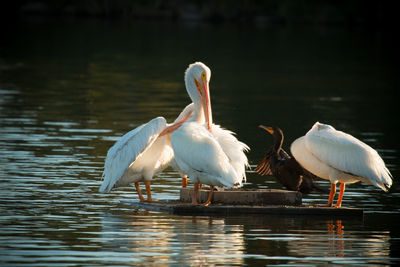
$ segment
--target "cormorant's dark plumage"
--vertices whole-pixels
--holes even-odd
[[[264,129],[274,136],[274,143],[267,151],[264,157],[255,170],[261,175],[265,175],[267,174],[275,176],[278,181],[288,189],[295,191],[299,191],[303,193],[309,193],[315,190],[326,193],[330,191],[329,190],[321,188],[315,184],[315,179],[319,178],[301,167],[297,161],[282,149],[283,139],[283,133],[281,129],[277,127],[267,127],[260,125],[260,128]]]

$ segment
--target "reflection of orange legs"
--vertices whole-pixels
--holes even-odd
[[[343,227],[342,222],[341,220],[337,220],[336,222],[337,228],[337,235],[338,239],[337,244],[338,242],[337,249],[338,250],[337,255],[339,257],[344,257],[344,242],[343,238],[344,230],[343,232],[344,225]]]
[[[207,206],[211,204],[211,202],[212,198],[214,189],[214,186],[210,185],[210,190],[209,195],[207,201],[202,205]]]
[[[187,180],[187,176],[183,176],[185,177],[182,177],[182,188],[186,188],[188,183]]]
[[[345,190],[345,183],[341,183],[340,186],[340,190],[337,202],[335,207],[341,207],[343,195]]]
[[[333,205],[333,200],[335,196],[336,192],[336,184],[331,183],[330,195],[329,196],[328,202],[326,206],[330,207],[331,206]]]
[[[194,205],[198,205],[197,199],[198,195],[199,187],[199,183],[194,183],[194,188],[192,200],[192,204]]]
[[[344,257],[344,242],[343,238],[344,232],[342,222],[341,220],[337,220],[334,224],[332,220],[328,220],[330,221],[327,221],[328,229],[328,234],[335,238],[330,238],[329,241],[330,251],[332,251],[336,257]]]
[[[332,220],[328,220],[327,222],[328,230],[328,234],[332,234],[334,232],[332,232],[334,228],[333,221]]]
[[[343,231],[344,225],[343,227],[342,222],[341,220],[337,220],[336,222],[337,226],[337,231],[338,235],[343,236]]]

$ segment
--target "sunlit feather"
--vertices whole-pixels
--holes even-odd
[[[291,148],[291,152],[299,163],[306,169],[315,175],[328,180],[334,185],[338,182],[342,184],[351,183],[362,181],[366,183],[371,184],[386,191],[392,186],[392,177],[384,162],[377,152],[377,151],[361,141],[350,135],[341,131],[336,130],[331,126],[317,122],[305,136],[299,138],[292,143]],[[338,203],[339,208],[341,204],[341,197]],[[343,195],[344,187],[341,190],[341,196]],[[332,196],[333,192],[331,190],[330,201]]]
[[[145,124],[139,126],[121,137],[108,151],[103,172],[103,182],[99,190],[101,192],[109,192],[113,187],[125,186],[140,181],[148,181],[158,173],[166,168],[170,164],[177,169],[177,165],[173,161],[173,151],[170,142],[170,134],[162,136],[159,134],[173,124],[167,124],[163,117],[158,117]],[[183,110],[174,123],[184,121],[190,118],[193,114],[193,104],[190,104]],[[185,174],[179,169],[178,169],[181,175]]]

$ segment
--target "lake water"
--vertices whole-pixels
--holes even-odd
[[[189,265],[319,265],[324,264],[373,265],[400,264],[400,231],[398,227],[400,216],[399,172],[398,111],[398,47],[388,31],[372,32],[331,27],[306,27],[258,25],[208,25],[192,23],[142,22],[61,21],[55,20],[20,23],[3,32],[3,40],[0,44],[0,266],[64,266]],[[343,206],[363,208],[366,212],[363,218],[299,216],[179,216],[161,212],[138,210],[120,201],[138,198],[133,187],[114,190],[108,194],[98,193],[106,153],[119,136],[157,116],[163,116],[171,122],[190,101],[184,88],[183,75],[187,65],[195,61],[204,61],[212,70],[210,89],[215,122],[237,133],[238,138],[252,147],[247,157],[254,168],[272,142],[272,138],[259,128],[259,124],[280,126],[285,134],[285,149],[296,138],[305,134],[315,121],[328,123],[355,136],[378,150],[394,177],[394,185],[388,193],[364,184],[351,184],[346,189]],[[152,189],[154,199],[178,199],[180,176],[170,168],[153,180]],[[270,176],[260,176],[248,170],[246,188],[283,188]],[[313,193],[302,197],[304,203],[327,203],[328,195]],[[326,180],[319,185],[328,188]]]

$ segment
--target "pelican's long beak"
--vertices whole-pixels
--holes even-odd
[[[207,81],[203,81],[203,90],[204,94],[203,101],[203,108],[204,114],[206,121],[208,130],[211,131],[212,119],[211,103],[209,94],[209,90]]]
[[[273,131],[272,127],[267,126],[259,125],[259,127],[265,130],[271,134],[272,136],[274,133],[274,129]]]
[[[159,137],[163,136],[164,135],[169,134],[173,132],[178,129],[181,125],[191,118],[193,114],[193,112],[188,112],[190,113],[184,114],[184,115],[181,119],[175,122],[171,125],[165,128],[159,135]]]
[[[178,122],[173,124],[167,127],[160,133],[158,137],[162,137],[164,135],[169,134],[173,132],[179,128],[185,121],[180,121]]]
[[[194,80],[195,83],[201,98],[201,105],[203,110],[203,114],[206,121],[208,130],[211,131],[212,120],[211,105],[209,93],[209,88],[207,80],[204,78],[202,78],[201,82],[200,82],[195,79]]]

